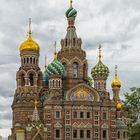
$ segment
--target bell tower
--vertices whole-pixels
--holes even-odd
[[[21,61],[21,65],[16,75],[17,87],[15,93],[14,100],[12,105],[13,115],[13,127],[12,129],[13,139],[17,138],[16,137],[16,132],[22,131],[25,131],[25,124],[31,119],[31,115],[33,112],[33,103],[35,99],[40,103],[39,106],[39,112],[42,113],[40,107],[41,109],[41,104],[39,101],[39,92],[43,85],[43,75],[39,67],[39,62],[40,46],[32,39],[31,24],[31,19],[29,19],[29,29],[28,36],[27,40],[23,42],[20,46],[20,53]]]
[[[63,85],[65,85],[63,88],[66,90],[71,88],[76,84],[84,82],[86,82],[88,78],[87,74],[88,72],[88,66],[86,58],[86,54],[84,50],[82,48],[82,39],[77,36],[75,24],[75,20],[77,15],[77,11],[73,8],[72,1],[72,0],[70,2],[70,6],[68,10],[66,12],[66,16],[68,23],[67,32],[65,38],[61,40],[61,49],[58,53],[58,58],[61,62],[65,68],[65,70],[63,78]]]

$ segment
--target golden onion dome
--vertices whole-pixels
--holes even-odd
[[[20,51],[21,53],[27,51],[31,51],[39,53],[40,49],[39,45],[32,39],[31,35],[29,35],[28,39],[22,43],[20,47]]]
[[[20,51],[21,53],[27,51],[31,51],[39,53],[40,49],[40,47],[32,38],[31,25],[31,17],[29,20],[29,30],[28,35],[29,33],[28,38],[28,39],[21,44],[20,47]]]
[[[117,111],[120,111],[122,107],[121,103],[117,103],[116,107]]]
[[[111,85],[112,87],[112,89],[116,90],[121,88],[121,83],[119,79],[118,80],[117,69],[117,64],[115,67],[115,78]]]
[[[121,82],[119,80],[115,79],[112,83],[112,89],[120,89],[121,85]]]

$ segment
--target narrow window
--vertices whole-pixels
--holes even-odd
[[[73,138],[77,138],[77,130],[73,130]]]
[[[56,129],[56,138],[60,138],[60,130],[58,129]]]
[[[103,119],[106,120],[106,114],[107,113],[103,112]]]
[[[118,131],[118,139],[120,139],[120,131]]]
[[[91,131],[89,130],[87,130],[87,138],[91,138]]]
[[[106,130],[103,130],[103,138],[107,138],[107,134]]]
[[[84,130],[80,130],[80,138],[84,138]]]
[[[32,58],[30,58],[30,62],[32,65]]]
[[[33,84],[33,74],[30,74],[29,77],[29,86],[33,86],[34,82]]]
[[[75,38],[73,38],[73,44],[75,47]]]
[[[56,111],[56,118],[59,119],[60,117],[60,112],[58,111]]]
[[[77,118],[77,112],[73,112],[73,118]]]
[[[78,78],[78,63],[73,63],[73,78]]]
[[[84,118],[84,112],[80,112],[80,118]]]
[[[84,63],[83,70],[83,79],[87,78],[86,77],[86,65]]]
[[[126,133],[124,131],[123,133],[123,137],[125,140],[126,136]]]
[[[90,118],[90,112],[87,112],[87,118]]]

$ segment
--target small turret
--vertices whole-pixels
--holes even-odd
[[[108,77],[109,73],[109,70],[107,66],[103,64],[101,58],[102,58],[101,49],[101,45],[99,45],[99,60],[95,67],[92,68],[91,74],[93,78],[94,82],[94,85],[95,89],[99,90],[100,91],[106,91],[106,81]]]

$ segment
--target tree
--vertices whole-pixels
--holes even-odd
[[[123,102],[124,107],[124,111],[128,113],[128,117],[132,119],[132,123],[137,123],[137,122],[140,118],[140,88],[139,88],[134,87],[130,89],[130,93],[126,93],[125,96],[125,100]]]
[[[130,92],[128,94],[128,91],[125,95],[125,100],[123,102],[123,107],[124,113],[125,111],[128,115],[128,119],[129,118],[132,120],[130,124],[129,123],[128,131],[128,135],[130,140],[139,140],[140,138],[140,121],[139,123],[140,119],[140,88],[132,87],[134,88],[130,88]]]

